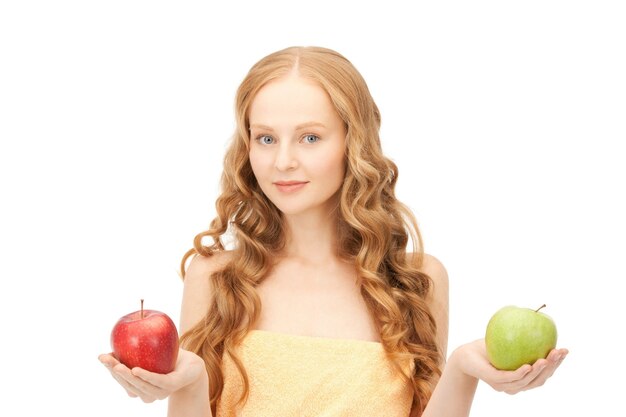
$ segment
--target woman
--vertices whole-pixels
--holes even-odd
[[[109,354],[99,357],[129,394],[148,402],[169,397],[169,416],[306,415],[468,416],[478,379],[499,390],[514,393],[542,385],[558,367],[568,350],[556,349],[543,359],[514,371],[497,371],[486,359],[484,342],[479,340],[460,346],[447,358],[448,306],[448,279],[444,266],[435,258],[423,253],[420,233],[412,212],[394,197],[398,172],[396,165],[382,154],[379,137],[380,115],[363,78],[347,59],[330,49],[294,47],[272,53],[253,66],[238,89],[236,101],[237,130],[226,154],[216,217],[207,231],[199,234],[181,264],[184,286],[180,325],[182,349],[174,372],[163,376],[137,368],[130,370]],[[231,235],[235,249],[226,251],[222,238]],[[409,236],[414,250],[406,252]]]

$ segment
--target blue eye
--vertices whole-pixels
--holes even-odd
[[[263,135],[259,136],[255,139],[258,141],[265,144],[267,144],[269,143],[264,140],[267,139],[273,140],[273,138],[271,136],[267,135]]]
[[[319,137],[315,135],[311,134],[308,134],[304,136],[305,141],[307,141],[309,143],[314,143],[319,140]],[[306,140],[310,138],[314,139],[314,141],[311,141],[313,142]]]

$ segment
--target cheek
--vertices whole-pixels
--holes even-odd
[[[345,175],[345,162],[342,154],[331,158],[320,158],[321,162],[318,166],[318,172],[322,173],[329,179],[342,181]]]
[[[251,151],[248,156],[249,158],[249,162],[251,166],[252,170],[256,177],[259,174],[262,169],[262,162],[259,157],[256,153]]]

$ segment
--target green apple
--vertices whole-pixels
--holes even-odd
[[[550,351],[556,347],[557,337],[557,330],[554,321],[547,315],[539,311],[545,304],[537,310],[512,306],[503,307],[492,316],[487,326],[485,340],[488,359],[495,368],[502,370],[514,370],[525,364],[532,364],[540,358],[546,358]]]

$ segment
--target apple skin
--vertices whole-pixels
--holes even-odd
[[[550,351],[556,347],[557,337],[557,328],[551,317],[539,311],[515,306],[505,306],[499,310],[491,317],[486,330],[485,341],[488,359],[495,368],[502,370],[515,370],[525,364],[532,364],[540,358],[546,358]]]
[[[139,367],[155,373],[166,374],[174,370],[178,353],[179,341],[177,329],[171,318],[164,313],[154,310],[140,310],[121,317],[113,327],[110,339],[114,357],[129,368]]]

